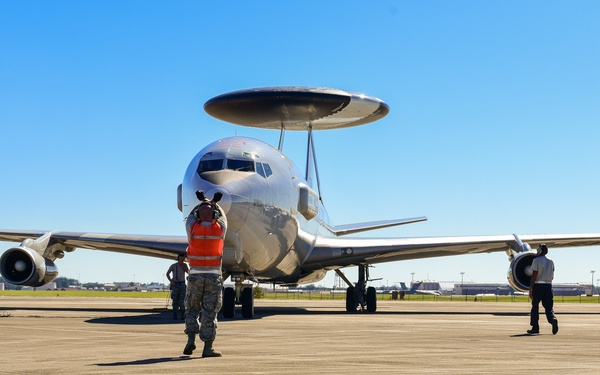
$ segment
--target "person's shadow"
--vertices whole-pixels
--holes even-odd
[[[171,357],[157,358],[141,359],[137,360],[120,362],[104,363],[98,363],[94,365],[102,367],[112,367],[134,365],[149,365],[163,363],[185,361],[196,359],[202,359],[202,357],[192,357],[184,355],[177,357]]]

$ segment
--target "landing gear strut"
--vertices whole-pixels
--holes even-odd
[[[373,281],[369,278],[368,265],[362,264],[359,265],[358,282],[353,286],[351,282],[338,269],[336,272],[349,286],[346,291],[346,312],[353,312],[360,311],[375,312],[377,308],[376,288],[372,287],[366,287],[366,281]]]
[[[235,288],[229,287],[224,288],[223,297],[223,305],[222,310],[224,318],[233,318],[235,314],[235,305],[241,305],[242,315],[243,318],[252,318],[254,314],[254,298],[252,285],[243,285],[243,281],[245,281],[245,275],[232,275],[231,278],[235,284]]]

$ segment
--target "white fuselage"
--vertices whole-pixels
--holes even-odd
[[[324,277],[325,271],[303,275],[301,266],[318,235],[330,235],[323,225],[326,221],[326,214],[315,192],[310,189],[304,177],[293,163],[279,151],[268,144],[255,139],[242,137],[232,137],[219,140],[208,145],[195,156],[188,167],[182,185],[182,210],[185,218],[198,203],[195,192],[202,189],[209,198],[217,192],[223,193],[223,197],[219,203],[227,215],[228,229],[225,241],[223,268],[228,274],[244,274],[258,281],[265,280],[287,283],[318,281]]]

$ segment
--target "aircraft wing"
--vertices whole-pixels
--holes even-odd
[[[36,239],[49,234],[49,242],[47,246],[58,245],[66,249],[66,251],[71,251],[77,248],[82,248],[156,257],[161,258],[171,259],[175,258],[177,254],[184,253],[187,246],[187,238],[184,236],[163,236],[141,235],[129,235],[55,231],[51,232],[43,231],[30,231],[0,230],[0,241],[21,242],[27,239]]]
[[[304,270],[331,269],[361,264],[369,264],[454,255],[484,253],[506,251],[510,248],[516,249],[515,244],[515,235],[499,235],[493,236],[426,237],[406,238],[355,238],[351,239],[333,238],[319,238],[312,251],[303,264]],[[588,234],[526,235],[517,236],[521,241],[527,243],[534,249],[543,242],[550,248],[588,246],[600,245],[600,233]]]

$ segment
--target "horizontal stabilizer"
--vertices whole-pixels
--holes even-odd
[[[395,226],[414,223],[428,220],[427,217],[414,217],[416,218],[411,218],[391,220],[376,221],[370,222],[341,225],[328,228],[337,236],[341,236],[361,232],[385,228]]]

